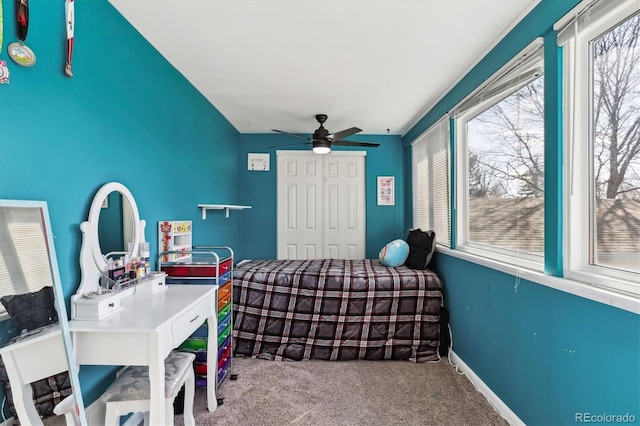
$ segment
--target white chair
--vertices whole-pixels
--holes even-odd
[[[76,409],[76,402],[72,393],[55,406],[52,412],[58,416],[64,415],[65,417],[66,426],[78,426],[77,418],[74,414]]]
[[[150,390],[148,368],[141,366],[131,366],[126,368],[106,390],[100,398],[102,402],[106,404],[105,425],[120,425],[120,416],[131,413],[140,412],[144,413],[145,426],[149,424],[150,396]],[[195,426],[193,410],[195,387],[195,378],[193,369],[194,353],[172,351],[165,360],[165,418],[168,425],[172,425],[174,416],[173,407],[174,400],[183,385],[185,386],[184,415],[184,425]]]

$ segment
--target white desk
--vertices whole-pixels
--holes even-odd
[[[81,365],[145,365],[149,367],[150,387],[150,424],[155,425],[163,425],[172,424],[172,419],[165,419],[164,370],[164,360],[171,350],[177,347],[197,329],[206,319],[208,325],[207,368],[207,394],[209,411],[214,411],[217,406],[215,390],[217,379],[217,317],[216,313],[217,293],[218,285],[168,285],[166,290],[153,294],[135,294],[122,300],[121,309],[100,320],[74,320],[69,323],[77,362]]]
[[[0,352],[10,381],[16,411],[22,424],[37,425],[43,424],[34,405],[31,383],[68,370],[68,366],[64,344],[59,323],[51,327],[17,342],[0,348]],[[46,355],[46,361],[42,360]]]

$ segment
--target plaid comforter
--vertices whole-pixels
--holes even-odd
[[[245,262],[234,269],[234,333],[236,354],[278,360],[324,359],[329,360],[373,359],[404,359],[418,362],[438,360],[440,306],[442,302],[441,282],[434,272],[427,270],[415,270],[404,267],[391,268],[383,266],[378,260],[270,260]]]

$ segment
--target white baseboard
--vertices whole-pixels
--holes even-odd
[[[493,407],[499,415],[503,417],[511,426],[523,426],[526,424],[487,386],[454,351],[450,351],[450,361],[457,366],[459,372],[464,373],[467,378],[471,381],[474,386],[488,401]]]

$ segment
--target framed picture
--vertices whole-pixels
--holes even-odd
[[[377,205],[383,205],[392,206],[395,204],[394,195],[395,192],[394,185],[395,178],[392,176],[378,176],[377,179]]]

